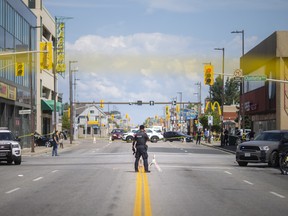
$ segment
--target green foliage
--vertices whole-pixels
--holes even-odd
[[[62,118],[62,130],[68,130],[69,132],[70,128],[70,117],[69,119],[68,114],[67,110],[66,110],[63,115]]]

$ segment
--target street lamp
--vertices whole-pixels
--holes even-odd
[[[224,98],[225,100],[224,96],[225,92],[224,83],[224,62],[225,52],[225,48],[214,48],[214,50],[221,50],[222,52],[222,72],[221,76],[222,82],[222,96],[221,101],[222,99],[221,107],[221,111],[222,115],[221,120],[221,130],[223,130],[224,126]],[[222,144],[222,138],[221,140],[221,146]]]
[[[239,129],[241,129],[241,120],[242,118],[243,130],[245,129],[245,110],[243,105],[242,107],[241,99],[241,95],[245,94],[244,93],[244,81],[242,76],[240,83],[240,98],[239,105],[240,103],[239,114]],[[244,30],[239,31],[235,30],[237,31],[233,31],[230,33],[237,33],[237,34],[241,33],[242,35],[242,58],[244,55]],[[244,104],[244,100],[243,98],[243,102]]]
[[[73,120],[75,109],[74,111],[73,96],[73,92],[72,88],[73,82],[72,72],[71,65],[73,63],[77,63],[77,61],[69,61],[69,88],[70,110],[70,144],[72,144],[73,138],[74,118]]]

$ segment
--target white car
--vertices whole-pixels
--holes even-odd
[[[0,161],[5,161],[9,164],[12,164],[13,161],[15,165],[20,165],[21,163],[21,147],[19,143],[20,140],[13,135],[13,133],[5,128],[0,128]]]
[[[150,128],[146,128],[145,131],[146,132],[148,136],[150,141],[154,143],[158,142],[159,140],[163,139],[163,135]],[[132,142],[134,138],[135,133],[137,133],[138,129],[132,129],[131,131],[123,134],[122,140],[129,142]]]

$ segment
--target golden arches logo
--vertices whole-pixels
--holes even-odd
[[[221,108],[221,107],[217,101],[216,101],[213,103],[212,104],[209,100],[206,104],[205,109],[205,113],[208,109],[210,103],[210,105],[212,110],[215,111],[215,107],[217,106],[218,112],[220,116],[222,115]]]

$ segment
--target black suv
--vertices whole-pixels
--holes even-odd
[[[164,138],[164,141],[171,141],[169,142],[176,141],[180,141],[193,142],[193,137],[188,135],[181,132],[172,131],[168,131],[163,134]]]
[[[9,164],[12,164],[13,161],[15,165],[20,165],[21,163],[21,147],[19,143],[20,141],[20,139],[16,138],[15,137],[12,132],[6,129],[0,128],[0,161],[5,161]]]

